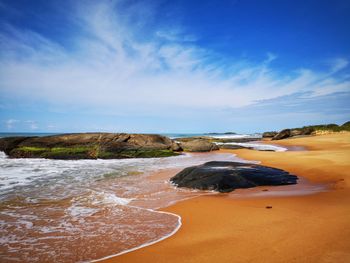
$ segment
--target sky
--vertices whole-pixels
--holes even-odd
[[[71,1],[53,0],[0,0],[0,132],[88,132],[181,133],[226,132],[253,133],[314,124],[331,123],[340,124],[350,120],[350,0],[317,1],[309,0],[240,0],[220,1],[152,0],[144,1],[128,0]]]

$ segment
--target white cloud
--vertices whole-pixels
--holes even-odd
[[[7,129],[13,129],[15,125],[15,124],[19,122],[19,120],[13,119],[9,119],[5,121],[5,125]]]
[[[198,40],[199,39],[195,36],[191,34],[186,34],[182,33],[180,29],[176,28],[178,29],[169,29],[156,31],[155,35],[164,40],[167,40],[173,42],[194,42]]]
[[[37,130],[38,128],[37,122],[36,121],[28,120],[24,122],[28,125],[29,129],[33,130]]]
[[[75,47],[74,52],[35,32],[18,29],[8,25],[6,31],[0,35],[2,51],[4,55],[0,57],[0,70],[1,92],[8,95],[28,99],[33,98],[55,105],[70,105],[103,109],[125,114],[137,112],[144,114],[161,111],[166,114],[179,108],[198,109],[220,109],[241,107],[253,104],[261,100],[266,100],[301,92],[309,92],[310,96],[326,95],[341,91],[350,91],[350,81],[336,78],[332,75],[347,66],[347,59],[338,59],[331,67],[330,72],[317,72],[305,69],[296,70],[289,75],[283,75],[271,69],[269,63],[278,57],[268,52],[266,60],[255,64],[236,61],[231,62],[215,60],[214,54],[193,44],[179,42],[178,40],[188,38],[177,31],[165,33],[155,29],[146,40],[144,36],[140,37],[143,33],[142,21],[149,18],[151,12],[147,12],[147,17],[140,17],[135,23],[130,23],[130,18],[143,13],[135,7],[127,16],[109,2],[96,2],[92,5],[78,6],[72,14],[72,20],[78,28],[70,38]]]
[[[331,62],[331,68],[332,72],[337,72],[347,67],[349,63],[349,61],[347,59],[343,58],[337,58],[332,61]]]

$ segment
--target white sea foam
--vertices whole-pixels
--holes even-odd
[[[221,134],[219,135],[209,135],[207,136],[219,139],[236,139],[253,138],[260,139],[261,137],[261,135],[259,134]]]
[[[165,158],[133,159],[115,160],[71,160],[25,159],[8,159],[4,153],[0,153],[0,201],[5,205],[1,211],[0,232],[0,239],[4,240],[7,250],[6,255],[11,257],[15,260],[34,260],[38,256],[43,261],[49,261],[53,262],[60,257],[53,252],[59,248],[66,257],[77,252],[73,249],[79,249],[80,244],[75,242],[75,237],[80,236],[86,240],[103,236],[108,233],[106,240],[96,243],[96,247],[90,247],[90,255],[85,252],[81,255],[82,260],[95,258],[93,250],[100,251],[107,246],[109,237],[123,244],[119,249],[119,254],[155,243],[166,238],[176,232],[181,224],[181,219],[176,215],[155,211],[155,209],[167,206],[177,201],[199,195],[194,192],[184,189],[175,190],[162,180],[147,180],[147,176],[156,170],[167,169],[181,169],[189,166],[201,164],[208,161],[239,161],[239,159],[231,154],[208,154],[200,155],[184,154],[180,156]],[[113,251],[107,251],[105,255],[113,254]],[[50,239],[49,247],[44,241]],[[0,255],[0,260],[6,257]],[[141,244],[138,240],[145,240]],[[30,246],[31,250],[26,249]]]
[[[88,261],[91,262],[97,262],[111,258],[125,254],[129,253],[136,250],[149,246],[150,246],[168,238],[175,234],[181,227],[182,225],[182,218],[178,215],[173,213],[161,211],[155,211],[151,209],[146,209],[149,211],[155,212],[156,213],[170,215],[176,217],[178,220],[177,226],[175,227],[173,231],[168,234],[161,237],[160,238],[150,242],[145,243],[141,245],[123,251],[115,254],[109,255],[105,257],[99,259]]]
[[[119,159],[117,160],[68,160],[30,159],[17,159],[7,158],[3,152],[0,152],[0,190],[2,193],[13,190],[15,187],[26,186],[34,187],[33,185],[49,187],[55,188],[60,185],[84,183],[84,187],[89,180],[95,180],[102,176],[106,177],[110,176],[115,178],[127,176],[131,173],[147,173],[153,171],[155,167],[158,169],[164,169],[182,167],[193,165],[212,160],[212,158],[220,160],[235,160],[235,157],[227,154],[204,157],[194,157],[189,154],[184,154],[176,157],[160,158]]]
[[[283,152],[288,150],[289,149],[280,146],[267,144],[259,143],[255,143],[249,142],[245,143],[227,142],[229,143],[216,143],[219,145],[235,145],[247,148],[249,148],[262,151],[268,151]]]

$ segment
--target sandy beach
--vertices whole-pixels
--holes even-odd
[[[209,196],[203,196],[181,202],[162,210],[180,215],[182,219],[182,226],[176,234],[167,239],[155,244],[123,255],[106,260],[105,262],[286,262],[350,262],[350,133],[343,133],[284,140],[272,143],[287,146],[304,146],[308,151],[267,152],[248,150],[226,150],[248,160],[258,160],[264,165],[280,168],[305,178],[314,183],[320,183],[328,187],[328,191],[316,193],[311,195],[249,198],[243,199],[235,199],[229,194],[221,194]],[[268,210],[266,206],[273,207]]]

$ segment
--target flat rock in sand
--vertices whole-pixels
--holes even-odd
[[[213,161],[200,165],[186,168],[170,179],[170,181],[179,187],[183,187],[204,190],[212,190],[220,192],[229,192],[239,188],[249,188],[259,186],[271,186],[297,184],[298,177],[283,170],[265,166],[254,164],[235,162],[227,162]]]

